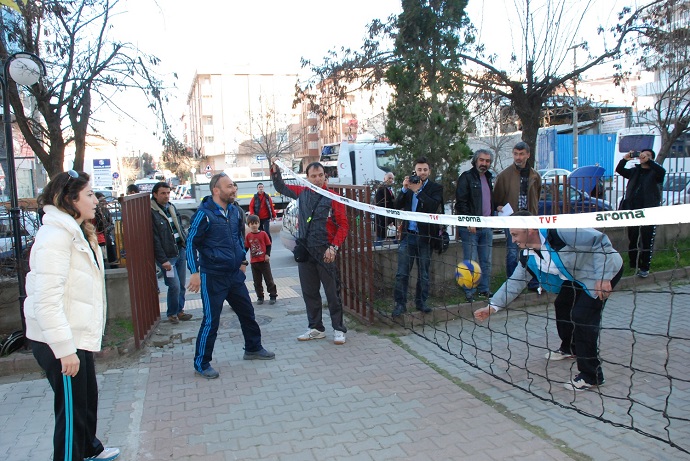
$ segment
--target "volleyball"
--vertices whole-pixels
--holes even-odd
[[[470,260],[465,260],[457,265],[455,275],[457,283],[460,287],[468,289],[475,288],[479,283],[481,275],[481,270],[479,265],[477,262]]]

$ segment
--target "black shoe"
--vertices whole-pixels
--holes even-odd
[[[267,351],[267,350],[263,348],[258,351],[251,352],[245,351],[243,358],[245,360],[271,360],[275,358],[275,353]]]
[[[264,299],[260,298],[258,300],[257,298],[257,303],[258,305],[262,305],[264,303]]]
[[[466,301],[468,303],[473,303],[475,300],[473,296],[474,295],[465,295]]]
[[[487,291],[483,292],[479,292],[478,295],[480,297],[491,298],[493,294],[491,292]]]
[[[402,315],[402,314],[406,312],[406,309],[404,305],[397,305],[394,309],[392,313],[392,317],[398,317]]]
[[[425,313],[431,313],[432,311],[432,309],[426,306],[420,306],[422,307],[417,307],[417,310],[422,312]]]

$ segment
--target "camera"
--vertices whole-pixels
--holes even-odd
[[[417,184],[421,182],[421,178],[415,173],[412,173],[409,177],[409,182],[415,184]]]
[[[633,158],[639,158],[640,154],[640,151],[633,151],[630,153],[630,157]]]

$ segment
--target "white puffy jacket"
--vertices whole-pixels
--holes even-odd
[[[37,233],[30,257],[30,271],[27,276],[26,285],[27,296],[24,308],[26,320],[26,334],[29,339],[49,344],[57,359],[73,354],[77,350],[100,351],[106,316],[105,275],[102,253],[94,240],[90,246],[75,219],[53,206],[46,206],[42,225]]]

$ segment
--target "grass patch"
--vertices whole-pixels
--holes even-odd
[[[103,342],[103,346],[111,346],[118,347],[122,345],[127,341],[134,337],[134,332],[133,323],[128,319],[116,319],[112,320],[108,320]]]

